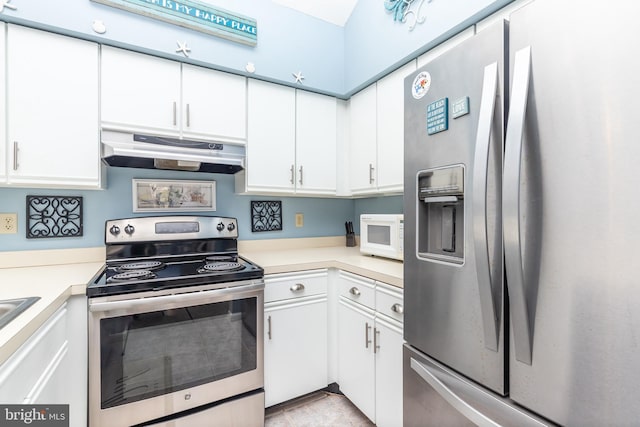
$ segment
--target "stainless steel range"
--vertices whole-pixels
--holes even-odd
[[[264,269],[237,255],[237,221],[233,218],[198,216],[165,216],[111,220],[106,222],[105,239],[107,254],[106,267],[87,288],[89,311],[89,427],[147,426],[229,426],[259,426],[264,424],[263,311]]]

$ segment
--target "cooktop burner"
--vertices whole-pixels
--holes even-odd
[[[231,271],[235,271],[243,269],[245,267],[241,263],[235,262],[214,262],[212,263],[208,263],[198,269],[198,273],[216,272]]]
[[[158,261],[138,261],[140,262],[135,262],[118,265],[117,269],[121,271],[142,270],[146,270],[150,271],[160,269],[165,267],[165,263]]]
[[[116,282],[121,282],[137,280],[141,280],[152,279],[157,276],[149,270],[131,270],[116,274],[107,278],[107,283]]]

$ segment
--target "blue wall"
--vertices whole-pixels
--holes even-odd
[[[134,214],[132,210],[132,178],[188,179],[193,180],[215,180],[217,193],[217,210],[213,212],[199,212],[195,214],[229,216],[238,218],[239,226],[239,238],[243,240],[306,237],[334,236],[344,234],[344,222],[348,220],[354,221],[355,200],[290,197],[271,197],[238,195],[234,194],[234,175],[211,174],[120,168],[108,167],[108,189],[101,191],[83,191],[73,190],[0,188],[0,212],[18,212],[18,234],[0,235],[0,250],[34,250],[100,246],[104,244],[104,222],[108,219],[142,216],[146,214]],[[26,239],[26,195],[66,195],[83,197],[84,236],[75,238]],[[282,200],[283,212],[283,231],[251,233],[250,200]],[[304,213],[304,227],[295,228],[295,213]],[[159,213],[156,215],[169,215],[166,213]]]
[[[434,0],[430,3],[425,2],[422,9],[428,20],[410,32],[407,25],[394,21],[383,5],[383,0],[360,0],[345,27],[334,25],[268,1],[242,0],[208,0],[204,2],[257,19],[258,45],[251,47],[86,0],[30,0],[11,3],[18,7],[16,11],[5,8],[0,16],[0,20],[24,24],[183,61],[246,75],[245,66],[249,61],[256,65],[256,73],[250,76],[288,85],[295,85],[292,74],[301,71],[305,78],[301,88],[346,98],[361,88],[462,30],[513,0]],[[187,43],[191,50],[190,58],[175,53],[178,40]],[[92,31],[93,20],[103,20],[108,32],[100,36]]]

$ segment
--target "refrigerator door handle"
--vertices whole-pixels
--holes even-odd
[[[476,266],[484,334],[484,344],[486,348],[497,352],[500,320],[499,312],[496,308],[498,302],[492,284],[489,255],[487,221],[487,182],[489,163],[491,132],[494,117],[498,80],[498,62],[485,66],[476,140],[473,179],[473,230]]]
[[[505,260],[506,273],[508,282],[510,308],[516,360],[529,365],[532,365],[532,324],[526,298],[520,230],[520,195],[521,159],[524,125],[530,80],[531,64],[531,50],[530,46],[520,50],[515,53],[511,100],[506,133],[503,190],[503,224]]]
[[[449,373],[438,366],[428,361],[421,362],[410,356],[410,367],[419,376],[456,410],[478,426],[496,427],[503,425],[515,425],[525,427],[543,427],[551,425],[546,422],[523,410],[517,409],[506,403],[501,399]],[[494,421],[475,407],[490,408],[489,413],[499,420]]]

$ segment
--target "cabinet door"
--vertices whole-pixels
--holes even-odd
[[[6,139],[6,92],[5,63],[6,56],[5,47],[5,30],[6,26],[4,23],[0,23],[0,184],[6,182],[7,176],[7,155],[11,149]]]
[[[375,363],[376,379],[376,427],[394,427],[403,425],[403,386],[402,355],[403,337],[402,330],[398,325],[376,318],[375,332],[376,336],[376,359]]]
[[[246,79],[241,76],[211,70],[182,63],[182,108],[183,114],[182,129],[184,138],[194,137],[204,139],[244,143],[246,139]]]
[[[404,78],[416,69],[415,60],[411,62],[390,74],[377,82],[377,132],[377,177],[378,181],[377,186],[379,191],[403,191],[404,172],[404,156]]]
[[[351,190],[354,194],[375,192],[377,186],[376,129],[376,85],[373,84],[350,98],[350,130],[348,143],[349,147],[349,183]]]
[[[181,122],[181,110],[180,63],[119,49],[103,46],[101,61],[101,119],[103,128],[122,130],[130,130],[165,135],[178,136]]]
[[[325,296],[287,300],[291,302],[265,306],[265,341],[264,354],[265,376],[265,405],[268,407],[325,387],[328,383],[327,322],[327,300]]]
[[[44,186],[98,187],[100,183],[100,153],[98,103],[98,48],[97,44],[9,24],[7,36],[7,121],[9,146],[17,149],[17,163],[9,170],[9,182]]]
[[[293,192],[295,179],[295,89],[278,85],[250,79],[248,83],[248,130],[247,153],[247,189],[275,192]]]
[[[373,348],[373,337],[374,315],[369,310],[357,308],[341,298],[339,302],[338,315],[338,382],[341,390],[370,420],[375,420],[375,372]]]
[[[336,144],[337,102],[335,98],[303,91],[296,90],[296,158],[297,192],[321,194],[336,194]]]

